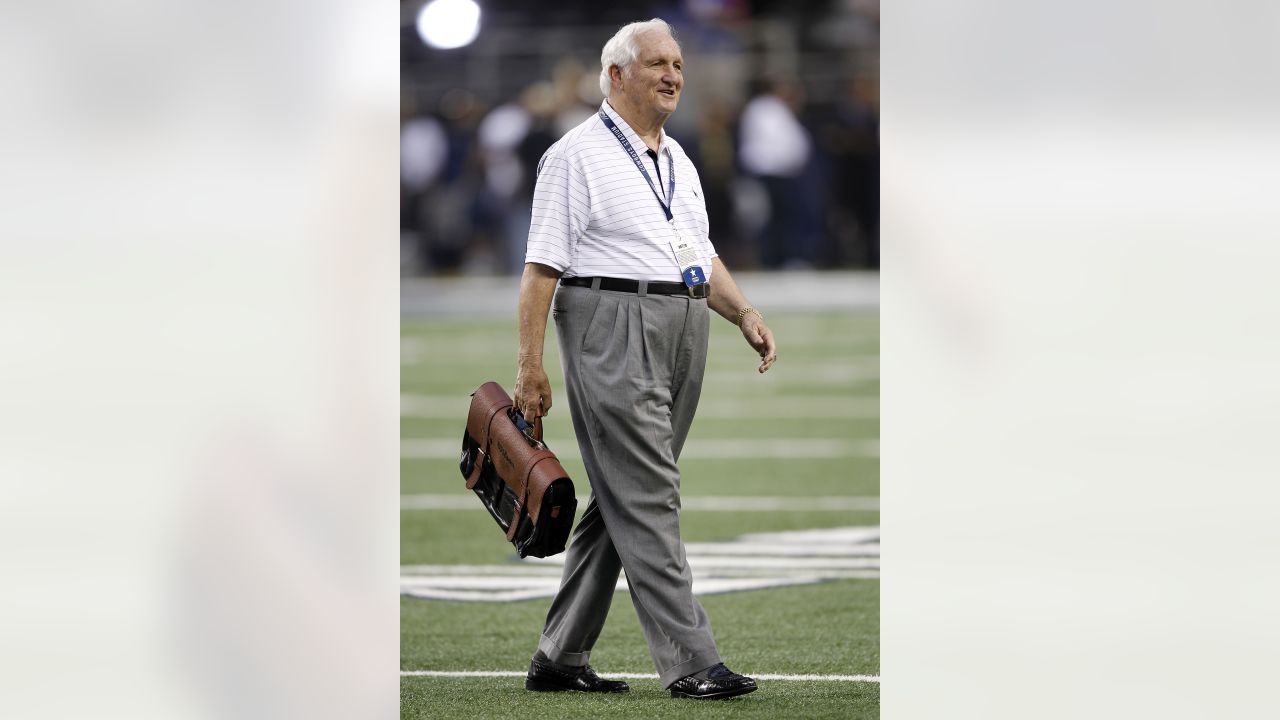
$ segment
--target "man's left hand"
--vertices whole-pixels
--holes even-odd
[[[761,362],[757,372],[764,373],[769,369],[777,359],[777,353],[775,341],[771,331],[759,315],[752,313],[743,318],[740,328],[745,340],[760,354]]]

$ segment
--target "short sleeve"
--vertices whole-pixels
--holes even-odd
[[[571,264],[574,248],[585,231],[590,213],[588,187],[581,169],[567,157],[560,147],[552,146],[539,163],[532,205],[530,226],[526,252],[526,262],[535,262],[549,266],[563,273]]]

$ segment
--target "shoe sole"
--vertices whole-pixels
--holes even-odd
[[[526,690],[538,692],[577,692],[586,694],[620,694],[629,692],[629,688],[620,690],[599,691],[595,693],[588,691],[567,688],[551,683],[544,682],[526,678],[525,686]]]
[[[670,691],[673,698],[680,698],[710,700],[717,699],[726,699],[750,693],[758,689],[758,685],[745,688],[741,688],[703,695],[697,695],[685,693],[675,690]]]
[[[540,692],[570,692],[570,690],[559,686],[540,682],[530,679],[526,679],[525,686],[526,690]]]

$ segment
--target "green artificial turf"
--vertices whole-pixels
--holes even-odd
[[[689,440],[771,440],[818,438],[874,445],[879,436],[879,325],[876,313],[770,313],[769,322],[779,341],[779,363],[764,377],[754,372],[756,359],[734,327],[715,318],[700,411]],[[619,696],[526,692],[520,678],[401,677],[402,718],[722,718],[878,718],[879,682],[761,680],[759,692],[726,701],[673,700],[656,680],[629,680],[633,692]],[[736,671],[752,674],[879,675],[879,579],[841,579],[812,584],[702,596],[723,658]],[[460,443],[468,394],[484,381],[496,380],[510,391],[514,383],[515,325],[511,319],[406,318],[402,325],[402,394],[432,407],[425,418],[406,413],[400,433],[406,442]],[[401,670],[524,671],[537,642],[550,598],[504,603],[475,603],[401,598]],[[743,457],[727,459],[686,458],[680,462],[684,498],[879,496],[879,461],[874,452],[858,451],[843,457]],[[401,511],[401,565],[457,564],[513,566],[520,561],[477,501],[474,508]],[[833,510],[718,512],[685,509],[681,514],[682,537],[688,542],[729,541],[746,533],[880,524],[877,510]],[[615,592],[610,618],[592,655],[592,665],[602,672],[655,673],[628,594]],[[468,495],[451,451],[432,458],[404,457],[401,461],[401,494]],[[548,334],[545,362],[557,403],[546,425],[551,448],[574,447],[553,329]],[[564,466],[577,485],[581,510],[591,490],[579,458],[562,456]],[[786,412],[771,413],[771,405],[788,404]]]
[[[762,682],[759,691],[724,701],[705,701],[671,698],[656,680],[629,680],[631,693],[605,696],[577,693],[536,693],[524,691],[521,679],[445,678],[406,677],[401,679],[401,717],[428,719],[450,718],[501,719],[536,717],[549,719],[672,718],[716,719],[721,718],[755,718],[773,720],[796,720],[814,718],[870,719],[879,717],[879,683],[809,682]]]

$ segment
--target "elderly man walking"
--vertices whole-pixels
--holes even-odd
[[[661,681],[675,697],[728,698],[756,690],[756,681],[728,670],[720,659],[707,615],[692,593],[692,580],[679,530],[680,478],[677,463],[699,400],[706,358],[710,309],[739,326],[745,339],[760,355],[759,373],[767,371],[777,358],[773,334],[736,286],[709,239],[707,215],[697,171],[679,145],[662,131],[663,124],[676,109],[684,86],[682,54],[666,22],[658,19],[625,25],[602,49],[600,84],[607,98],[597,114],[557,141],[540,160],[518,307],[519,349],[514,405],[528,418],[545,416],[552,406],[552,390],[542,362],[548,308],[553,306],[571,418],[593,493],[567,551],[565,570],[526,680],[527,689],[545,691],[627,692],[627,683],[600,678],[587,662],[607,617],[620,570],[625,569],[632,601]]]

